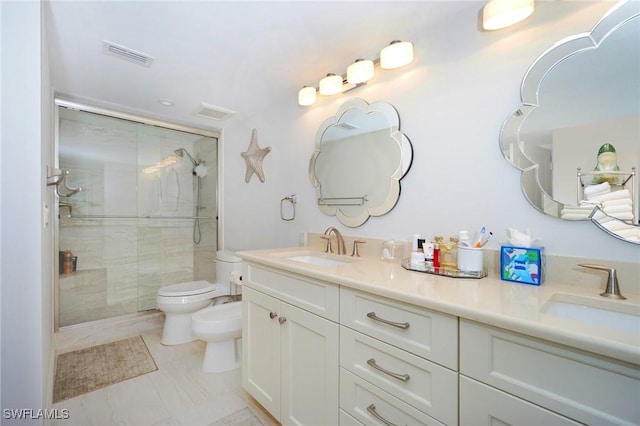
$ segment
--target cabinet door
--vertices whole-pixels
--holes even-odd
[[[501,391],[460,375],[460,426],[487,426],[499,424],[506,425],[534,425],[557,426],[576,426],[580,424],[569,419]]]
[[[242,384],[244,389],[249,393],[268,411],[278,420],[280,417],[280,335],[281,329],[278,319],[280,302],[276,299],[246,287],[243,290],[243,355]]]
[[[287,319],[281,326],[281,340],[282,402],[280,422],[284,425],[294,424],[299,425],[337,425],[339,413],[339,328],[337,324],[283,302],[281,302],[281,317]]]

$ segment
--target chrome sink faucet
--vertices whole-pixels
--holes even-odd
[[[617,275],[615,268],[600,265],[592,264],[579,264],[579,266],[592,269],[607,271],[608,273],[608,277],[606,287],[604,292],[599,294],[601,296],[616,299],[624,300],[627,298],[622,295],[620,291],[618,282]]]
[[[346,254],[345,242],[342,235],[339,230],[334,227],[330,227],[325,230],[324,234],[328,240],[327,247],[325,251],[329,251],[333,252],[331,248],[331,244],[330,240],[332,232],[335,233],[337,242],[337,250],[338,254]]]

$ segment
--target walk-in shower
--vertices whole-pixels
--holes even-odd
[[[90,107],[85,109],[58,99],[58,127],[57,134],[58,168],[65,173],[68,184],[83,190],[67,197],[58,197],[59,216],[57,238],[58,252],[70,252],[75,265],[71,272],[60,263],[56,284],[57,326],[62,327],[122,315],[154,310],[157,288],[173,283],[205,279],[215,283],[214,257],[217,249],[218,139],[215,133],[155,122],[151,125],[136,117],[114,116]]]

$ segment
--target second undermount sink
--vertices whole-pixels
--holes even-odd
[[[565,294],[556,294],[542,307],[542,312],[551,315],[576,321],[584,324],[597,326],[627,333],[640,334],[640,306],[608,300],[600,300]]]

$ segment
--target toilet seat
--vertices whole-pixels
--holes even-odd
[[[158,289],[157,295],[167,297],[179,297],[199,295],[205,293],[215,291],[217,286],[205,280],[201,280],[199,281],[191,281],[169,285]]]

